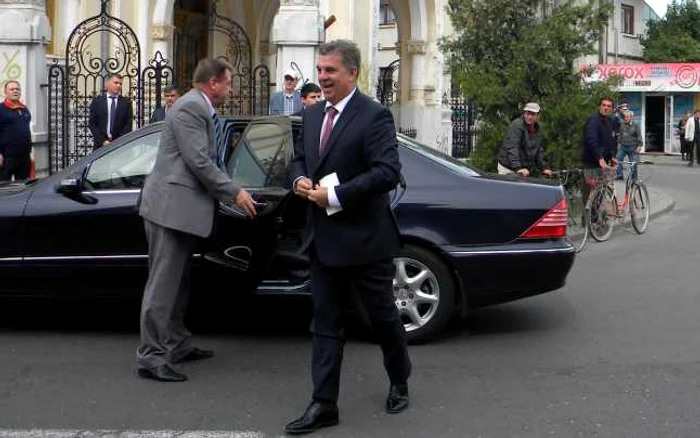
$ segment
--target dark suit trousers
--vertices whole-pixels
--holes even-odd
[[[14,177],[15,180],[25,180],[29,178],[31,160],[29,154],[24,155],[12,156],[14,155],[4,156],[4,166],[0,168],[0,180],[10,181]]]
[[[141,341],[137,351],[137,363],[139,367],[150,368],[177,361],[189,353],[192,348],[190,342],[191,334],[183,324],[188,300],[190,264],[193,251],[197,240],[196,236],[163,227],[144,219],[144,223],[149,249],[149,276],[145,288],[142,303],[140,322]]]
[[[384,359],[384,365],[392,384],[406,383],[411,371],[411,364],[408,353],[404,328],[394,303],[392,287],[395,269],[392,259],[365,265],[345,267],[329,267],[321,265],[312,255],[311,274],[314,313],[312,355],[313,400],[337,403],[339,392],[341,367],[344,342],[344,316],[346,307],[350,302],[353,289],[358,293],[371,322],[373,331],[379,341]]]

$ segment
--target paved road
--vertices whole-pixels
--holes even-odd
[[[394,417],[381,412],[386,389],[378,347],[357,338],[348,343],[344,370],[340,426],[314,435],[326,437],[540,437],[544,436],[649,437],[694,437],[700,435],[700,350],[698,346],[700,296],[698,278],[700,235],[697,224],[700,213],[700,167],[686,168],[676,159],[664,159],[644,172],[650,184],[676,201],[672,212],[655,219],[643,237],[624,227],[607,243],[591,243],[578,258],[566,286],[561,291],[473,312],[466,321],[455,323],[437,343],[411,348],[415,372],[411,384],[413,406],[405,413]],[[109,305],[93,310],[95,315],[84,322],[82,310],[69,303],[32,312],[16,308],[0,333],[0,436],[41,436],[41,430],[54,430],[54,437],[79,436],[172,436],[179,431],[190,431],[189,436],[280,436],[283,424],[304,410],[309,394],[308,306],[304,303],[266,301],[245,316],[231,308],[230,319],[239,322],[227,330],[200,322],[199,345],[217,350],[214,360],[181,367],[192,379],[184,384],[163,384],[135,379],[133,354],[138,340],[132,309]],[[301,317],[289,317],[288,312],[301,312]]]

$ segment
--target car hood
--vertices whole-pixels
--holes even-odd
[[[24,181],[19,182],[13,181],[0,181],[0,196],[5,196],[17,193],[26,190],[30,185],[31,180],[26,182]]]

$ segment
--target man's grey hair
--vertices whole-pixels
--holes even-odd
[[[233,71],[232,66],[224,60],[217,58],[207,58],[200,60],[195,69],[193,76],[193,84],[206,84],[211,78],[220,79],[225,74],[226,70]]]
[[[342,62],[346,69],[351,70],[356,70],[358,77],[360,73],[361,61],[361,54],[359,48],[354,42],[347,40],[335,40],[324,44],[319,47],[319,55],[326,56],[337,52],[341,57]]]

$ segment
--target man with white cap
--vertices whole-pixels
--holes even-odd
[[[523,108],[523,115],[512,122],[499,152],[497,165],[499,174],[518,174],[528,177],[533,169],[537,168],[542,174],[550,175],[551,171],[544,163],[542,146],[543,138],[538,120],[540,105],[534,102],[529,102]]]
[[[287,68],[284,72],[283,79],[283,87],[282,91],[277,92],[272,95],[270,99],[269,115],[290,115],[302,110],[300,91],[295,88],[299,80],[299,73],[295,70],[291,68]]]

